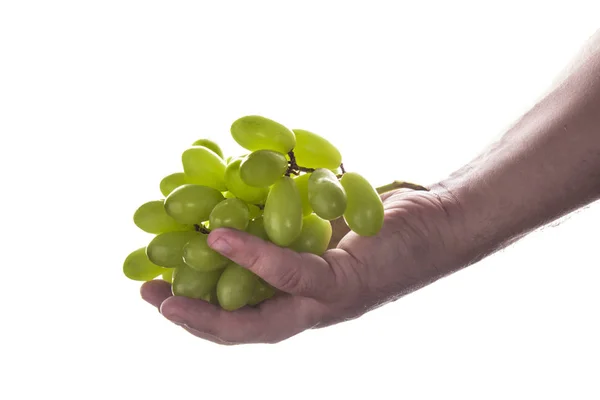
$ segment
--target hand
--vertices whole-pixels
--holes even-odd
[[[218,229],[210,233],[208,241],[210,246],[235,262],[249,269],[283,293],[254,307],[247,307],[231,312],[225,311],[204,301],[172,296],[170,285],[165,281],[156,280],[144,283],[141,289],[142,297],[160,310],[163,316],[197,336],[220,344],[275,343],[312,328],[319,328],[352,319],[428,284],[445,275],[457,267],[456,224],[452,222],[455,209],[451,200],[445,196],[423,191],[397,191],[384,194],[385,220],[382,230],[375,237],[361,237],[350,231],[341,218],[333,222],[333,234],[330,248],[320,257],[279,247],[243,232],[227,229]]]

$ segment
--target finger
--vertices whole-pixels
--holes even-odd
[[[381,194],[380,197],[382,200],[384,202],[391,197],[395,195],[409,193],[416,191],[413,189],[405,188],[401,188],[399,189],[395,189],[391,191],[387,192]]]
[[[215,343],[229,345],[251,343],[276,343],[293,336],[317,324],[322,313],[322,306],[314,300],[287,295],[267,300],[257,308],[246,307],[233,311],[226,311],[205,301],[176,296],[171,297],[162,303],[160,310],[163,316],[182,327],[192,334]]]
[[[185,330],[195,336],[200,338],[220,345],[224,345],[229,346],[243,344],[240,342],[235,343],[233,342],[229,342],[222,339],[218,337],[201,332],[184,324],[179,325]]]
[[[141,297],[146,301],[156,307],[160,307],[161,303],[168,298],[172,296],[171,286],[168,282],[161,280],[151,280],[141,285],[140,291]]]
[[[209,246],[238,264],[247,268],[276,288],[280,290],[291,294],[317,298],[332,291],[335,286],[335,276],[329,264],[322,258],[312,254],[296,252],[287,248],[282,248],[250,234],[232,229],[219,228],[209,233],[208,242]]]

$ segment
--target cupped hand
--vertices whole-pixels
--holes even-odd
[[[247,268],[282,292],[255,307],[246,307],[230,312],[204,301],[172,295],[170,284],[159,279],[142,284],[141,295],[146,301],[158,308],[163,316],[198,337],[222,344],[265,343],[276,343],[309,329],[323,327],[355,318],[428,284],[457,269],[458,209],[450,197],[435,191],[395,191],[383,195],[385,218],[383,228],[375,237],[362,237],[350,231],[341,218],[333,222],[333,234],[330,247],[321,257],[280,247],[244,232],[228,229],[217,229],[210,233],[208,243],[214,249],[240,265]]]

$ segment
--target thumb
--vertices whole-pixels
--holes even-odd
[[[248,233],[228,228],[219,228],[210,233],[207,242],[210,247],[241,266],[248,269],[276,288],[289,294],[310,297],[321,297],[331,292],[335,283],[335,276],[331,267],[323,258],[307,253],[298,253],[290,249],[280,247]]]

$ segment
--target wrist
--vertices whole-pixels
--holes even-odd
[[[474,192],[472,188],[455,178],[449,178],[430,186],[429,191],[436,199],[444,214],[444,221],[440,225],[446,239],[446,248],[445,256],[450,255],[446,263],[441,263],[446,272],[451,273],[474,263],[483,258],[485,254],[489,254],[489,249],[499,235],[499,233],[485,232],[485,226],[478,214],[478,209],[471,204],[481,204],[481,200],[475,200],[482,195]]]
[[[455,245],[455,251],[457,258],[456,265],[461,268],[475,263],[510,244],[522,236],[526,232],[528,227],[519,216],[519,206],[509,198],[504,198],[497,196],[492,189],[465,176],[459,176],[449,178],[437,184],[435,190],[448,213],[449,224],[451,228],[451,235],[457,238]]]
[[[394,231],[399,234],[404,248],[404,252],[417,268],[414,272],[414,276],[419,276],[424,279],[436,279],[454,272],[470,264],[470,255],[474,249],[474,242],[470,239],[468,223],[469,219],[465,209],[453,192],[443,181],[436,184],[428,186],[427,191],[421,191],[415,192],[402,190],[390,193],[389,197],[385,202],[387,208],[395,208],[394,219],[397,223]]]

